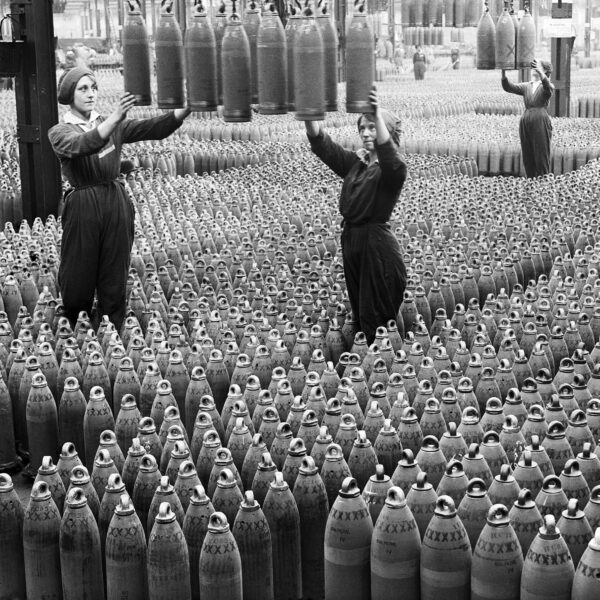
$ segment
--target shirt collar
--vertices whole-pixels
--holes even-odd
[[[87,121],[81,117],[75,114],[69,110],[64,114],[63,119],[64,122],[70,124],[75,124],[81,126],[85,130],[89,130],[93,129],[96,125],[96,121],[100,115],[94,109],[90,115],[90,119]]]
[[[369,153],[365,148],[361,148],[356,151],[357,158],[358,157],[364,164],[368,165],[370,164],[369,157]],[[376,158],[375,158],[374,162],[378,163],[380,159]]]

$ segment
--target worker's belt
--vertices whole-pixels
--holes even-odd
[[[372,220],[356,222],[350,222],[343,220],[341,224],[342,228],[347,229],[356,228],[372,224],[384,224],[389,221],[374,221]]]
[[[84,185],[78,186],[74,186],[71,191],[78,191],[99,186],[105,185],[109,185],[115,183],[122,183],[117,179],[113,179],[111,180],[99,181],[92,183]]]

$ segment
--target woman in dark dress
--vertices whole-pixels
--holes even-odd
[[[406,271],[399,244],[388,223],[406,178],[407,169],[398,148],[401,121],[389,111],[379,108],[375,87],[369,97],[373,113],[360,115],[358,128],[364,147],[357,152],[349,151],[336,143],[313,121],[305,121],[307,133],[313,152],[343,180],[339,206],[343,221],[341,240],[346,285],[357,328],[365,333],[368,343],[373,343],[377,326],[385,326],[388,320],[397,318],[406,285]]]
[[[531,78],[530,82],[517,84],[513,84],[507,79],[505,71],[502,69],[502,87],[507,92],[523,96],[526,109],[520,121],[519,131],[523,161],[527,177],[531,178],[550,173],[551,142],[552,136],[552,124],[547,109],[551,97],[554,92],[554,88],[549,78],[552,72],[552,65],[548,62],[536,60],[532,61]]]
[[[86,311],[90,316],[95,292],[97,296],[97,319],[104,315],[108,316],[118,330],[124,319],[126,307],[126,285],[134,234],[135,209],[120,177],[120,157],[122,145],[142,140],[163,139],[175,131],[191,111],[187,108],[176,110],[154,118],[141,120],[126,119],[127,113],[135,104],[135,97],[128,93],[122,96],[116,109],[106,118],[94,111],[97,95],[97,86],[94,74],[86,68],[76,67],[64,73],[59,82],[58,101],[71,107],[63,117],[63,121],[50,129],[47,135],[60,162],[63,174],[73,188],[66,196],[62,214],[62,226],[61,259],[58,278],[64,312],[74,326],[80,311]]]
[[[425,76],[427,58],[420,45],[415,47],[415,52],[413,55],[413,64],[415,80],[424,80],[424,74]]]

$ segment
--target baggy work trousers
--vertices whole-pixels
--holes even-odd
[[[63,230],[61,248],[61,260],[58,279],[65,313],[73,325],[80,311],[84,310],[91,313],[95,292],[97,296],[97,318],[107,314],[118,330],[124,321],[126,306],[126,286],[134,235],[135,208],[122,183],[116,181],[76,189],[67,196],[62,214]]]
[[[360,330],[364,332],[369,346],[374,340],[377,327],[386,325],[388,320],[396,319],[402,302],[406,283],[406,270],[402,257],[400,246],[388,223],[366,223],[359,225],[345,224],[341,239],[346,285],[354,317]]]

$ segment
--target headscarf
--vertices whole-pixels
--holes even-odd
[[[61,76],[58,83],[58,101],[60,104],[67,105],[71,104],[73,100],[75,90],[80,79],[85,76],[88,76],[95,80],[96,79],[94,73],[88,69],[83,67],[74,67],[64,72]]]
[[[399,145],[401,130],[401,121],[399,117],[390,111],[380,108],[379,112],[390,135],[395,144]],[[358,120],[357,126],[360,127],[360,123],[363,117],[372,123],[374,120],[374,115],[370,113],[362,113]]]
[[[541,65],[544,72],[547,77],[550,77],[553,71],[553,66],[551,62],[545,61],[541,61]]]

